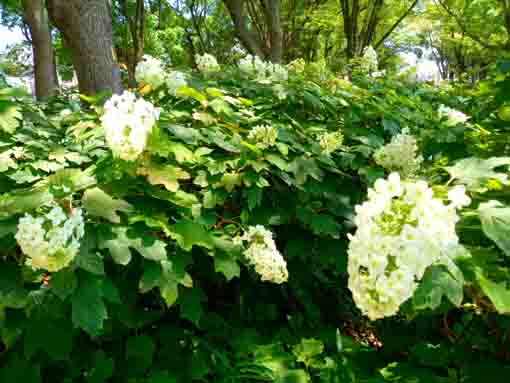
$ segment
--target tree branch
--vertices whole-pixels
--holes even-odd
[[[443,0],[437,0],[444,10],[455,20],[457,24],[465,35],[473,40],[479,44],[483,47],[487,49],[492,49],[499,50],[503,48],[497,45],[489,44],[485,42],[479,37],[467,30],[465,26],[459,16],[454,13],[444,2]]]
[[[401,16],[391,27],[382,37],[375,45],[374,48],[376,49],[381,45],[383,44],[385,40],[389,37],[398,26],[411,12],[417,4],[419,0],[414,0],[410,7],[408,8],[406,12],[401,15]]]

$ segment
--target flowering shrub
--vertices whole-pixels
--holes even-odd
[[[509,304],[508,229],[510,219],[508,131],[495,110],[508,101],[501,78],[481,90],[503,88],[497,97],[485,96],[482,109],[475,89],[437,89],[424,84],[407,87],[387,74],[383,80],[354,76],[352,82],[308,72],[324,64],[304,64],[304,72],[289,69],[288,78],[261,60],[253,58],[244,62],[247,75],[235,76],[240,68],[224,68],[228,75],[194,76],[193,71],[171,72],[160,87],[140,87],[140,94],[126,92],[108,99],[85,98],[91,105],[80,105],[75,94],[37,103],[11,89],[0,89],[0,381],[97,383],[102,382],[315,382],[456,381],[475,382],[488,371],[496,371],[507,381],[506,357]],[[448,126],[437,118],[435,105],[461,103],[473,123]]]

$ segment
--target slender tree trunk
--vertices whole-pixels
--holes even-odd
[[[240,41],[250,54],[261,57],[265,56],[261,45],[260,38],[248,28],[247,16],[243,13],[244,0],[223,0],[231,16],[235,29],[237,35]]]
[[[121,2],[123,15],[128,21],[129,29],[131,36],[132,46],[126,49],[127,55],[128,78],[129,86],[135,88],[137,84],[135,76],[138,63],[142,58],[144,49],[145,19],[145,5],[144,0],[136,0],[136,6],[134,16],[130,13],[127,0],[122,0]]]
[[[274,63],[278,63],[281,62],[283,53],[283,34],[281,25],[280,8],[280,0],[267,0],[264,4],[264,8],[269,34],[270,51],[269,56],[270,60]]]
[[[35,93],[38,100],[43,100],[55,94],[58,90],[58,82],[56,72],[55,56],[52,44],[50,27],[47,12],[43,0],[23,0],[23,13],[24,19],[29,27],[32,45],[34,65]]]
[[[48,11],[53,22],[61,32],[71,49],[73,64],[78,76],[79,88],[81,93],[91,95],[104,91],[110,91],[118,94],[122,89],[119,70],[113,56],[113,45],[111,11],[108,0],[47,0]]]

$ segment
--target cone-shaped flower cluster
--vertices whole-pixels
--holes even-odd
[[[84,222],[81,209],[77,208],[73,209],[71,213],[67,213],[58,205],[44,208],[45,212],[42,214],[34,216],[27,214],[19,220],[16,239],[22,251],[27,257],[26,263],[35,270],[41,269],[53,272],[57,271],[68,266],[77,254],[80,246],[80,240],[84,234]]]
[[[104,107],[105,112],[101,119],[106,141],[115,156],[124,160],[129,161],[135,160],[144,150],[149,136],[159,116],[158,110],[154,108],[153,104],[142,99],[137,99],[133,93],[126,91],[121,95],[115,95],[106,102]]]
[[[401,182],[398,173],[392,173],[387,180],[379,179],[368,193],[369,200],[356,207],[355,223],[357,227],[356,233],[349,237],[348,262],[349,286],[356,304],[366,316],[373,320],[394,315],[398,312],[400,305],[413,296],[419,282],[429,266],[440,263],[449,264],[452,257],[459,251],[459,240],[454,228],[459,218],[456,209],[469,204],[471,200],[465,194],[464,189],[457,187],[449,193],[452,203],[445,205],[440,199],[434,198],[432,189],[424,181],[410,182]]]
[[[253,266],[256,272],[261,276],[261,280],[280,284],[288,280],[288,274],[286,262],[278,250],[272,236],[272,232],[266,229],[262,225],[250,226],[242,237],[238,237],[237,240],[240,243],[245,244],[245,249],[244,254],[249,263]]]

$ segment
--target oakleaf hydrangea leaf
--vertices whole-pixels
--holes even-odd
[[[450,174],[452,178],[456,180],[460,183],[465,184],[468,189],[475,190],[481,189],[487,181],[494,179],[497,180],[503,184],[508,184],[508,175],[494,170],[495,168],[507,165],[510,165],[510,157],[494,157],[487,159],[482,159],[475,157],[466,158],[456,162],[453,166],[445,167],[446,171]]]
[[[501,314],[510,314],[510,287],[505,282],[497,283],[486,278],[483,274],[479,268],[475,273],[480,286],[482,290],[488,297],[494,305],[497,311]]]
[[[16,103],[4,100],[0,100],[0,129],[7,133],[13,133],[19,125],[19,121],[23,118],[19,107]]]
[[[168,165],[160,166],[151,164],[147,167],[142,167],[138,170],[138,174],[147,176],[148,182],[154,185],[162,184],[166,189],[172,192],[176,192],[179,188],[179,180],[187,179],[191,178],[189,174],[180,168],[172,165]]]
[[[456,306],[460,306],[463,298],[463,281],[456,278],[460,276],[456,273],[455,277],[444,265],[435,265],[428,268],[423,277],[412,299],[413,305],[416,309],[420,310],[429,308],[433,310],[440,306],[444,295],[450,302]]]
[[[187,251],[190,251],[193,245],[196,245],[208,248],[212,248],[212,242],[210,234],[205,230],[203,226],[197,223],[191,221],[185,220],[181,220],[172,226],[172,233],[170,233],[170,236],[177,241],[178,245],[183,249]]]
[[[500,249],[508,256],[510,256],[510,207],[507,207],[496,201],[492,201],[480,204],[478,209],[483,230],[486,235],[497,244]]]
[[[114,233],[117,238],[106,240],[99,246],[102,248],[107,248],[112,256],[115,262],[122,265],[127,265],[131,260],[132,256],[130,248],[137,250],[143,257],[151,260],[160,261],[166,259],[166,244],[159,240],[155,240],[152,245],[148,246],[144,244],[142,238],[138,237],[134,238],[129,238],[127,234],[127,228],[125,227],[114,228]]]
[[[226,278],[228,282],[235,277],[240,277],[240,267],[237,261],[232,257],[228,255],[221,252],[219,252],[214,255],[214,261],[215,271],[222,273]]]
[[[90,335],[94,337],[99,336],[103,328],[103,321],[108,318],[106,307],[103,301],[102,285],[100,279],[89,274],[81,274],[79,284],[72,297],[72,319],[74,326],[83,329]]]
[[[120,223],[120,217],[117,213],[117,211],[128,212],[132,209],[131,205],[123,200],[115,199],[98,187],[86,190],[82,198],[83,206],[88,213],[92,215],[104,218],[113,223]]]
[[[307,366],[309,366],[311,362],[314,357],[320,355],[324,350],[324,344],[320,340],[312,339],[302,339],[300,343],[294,346],[292,350],[294,355],[295,355],[298,362],[303,362]]]
[[[195,287],[192,289],[186,289],[179,297],[179,304],[182,317],[189,320],[198,326],[202,313],[202,309],[201,302],[206,300],[206,296],[200,288]]]

